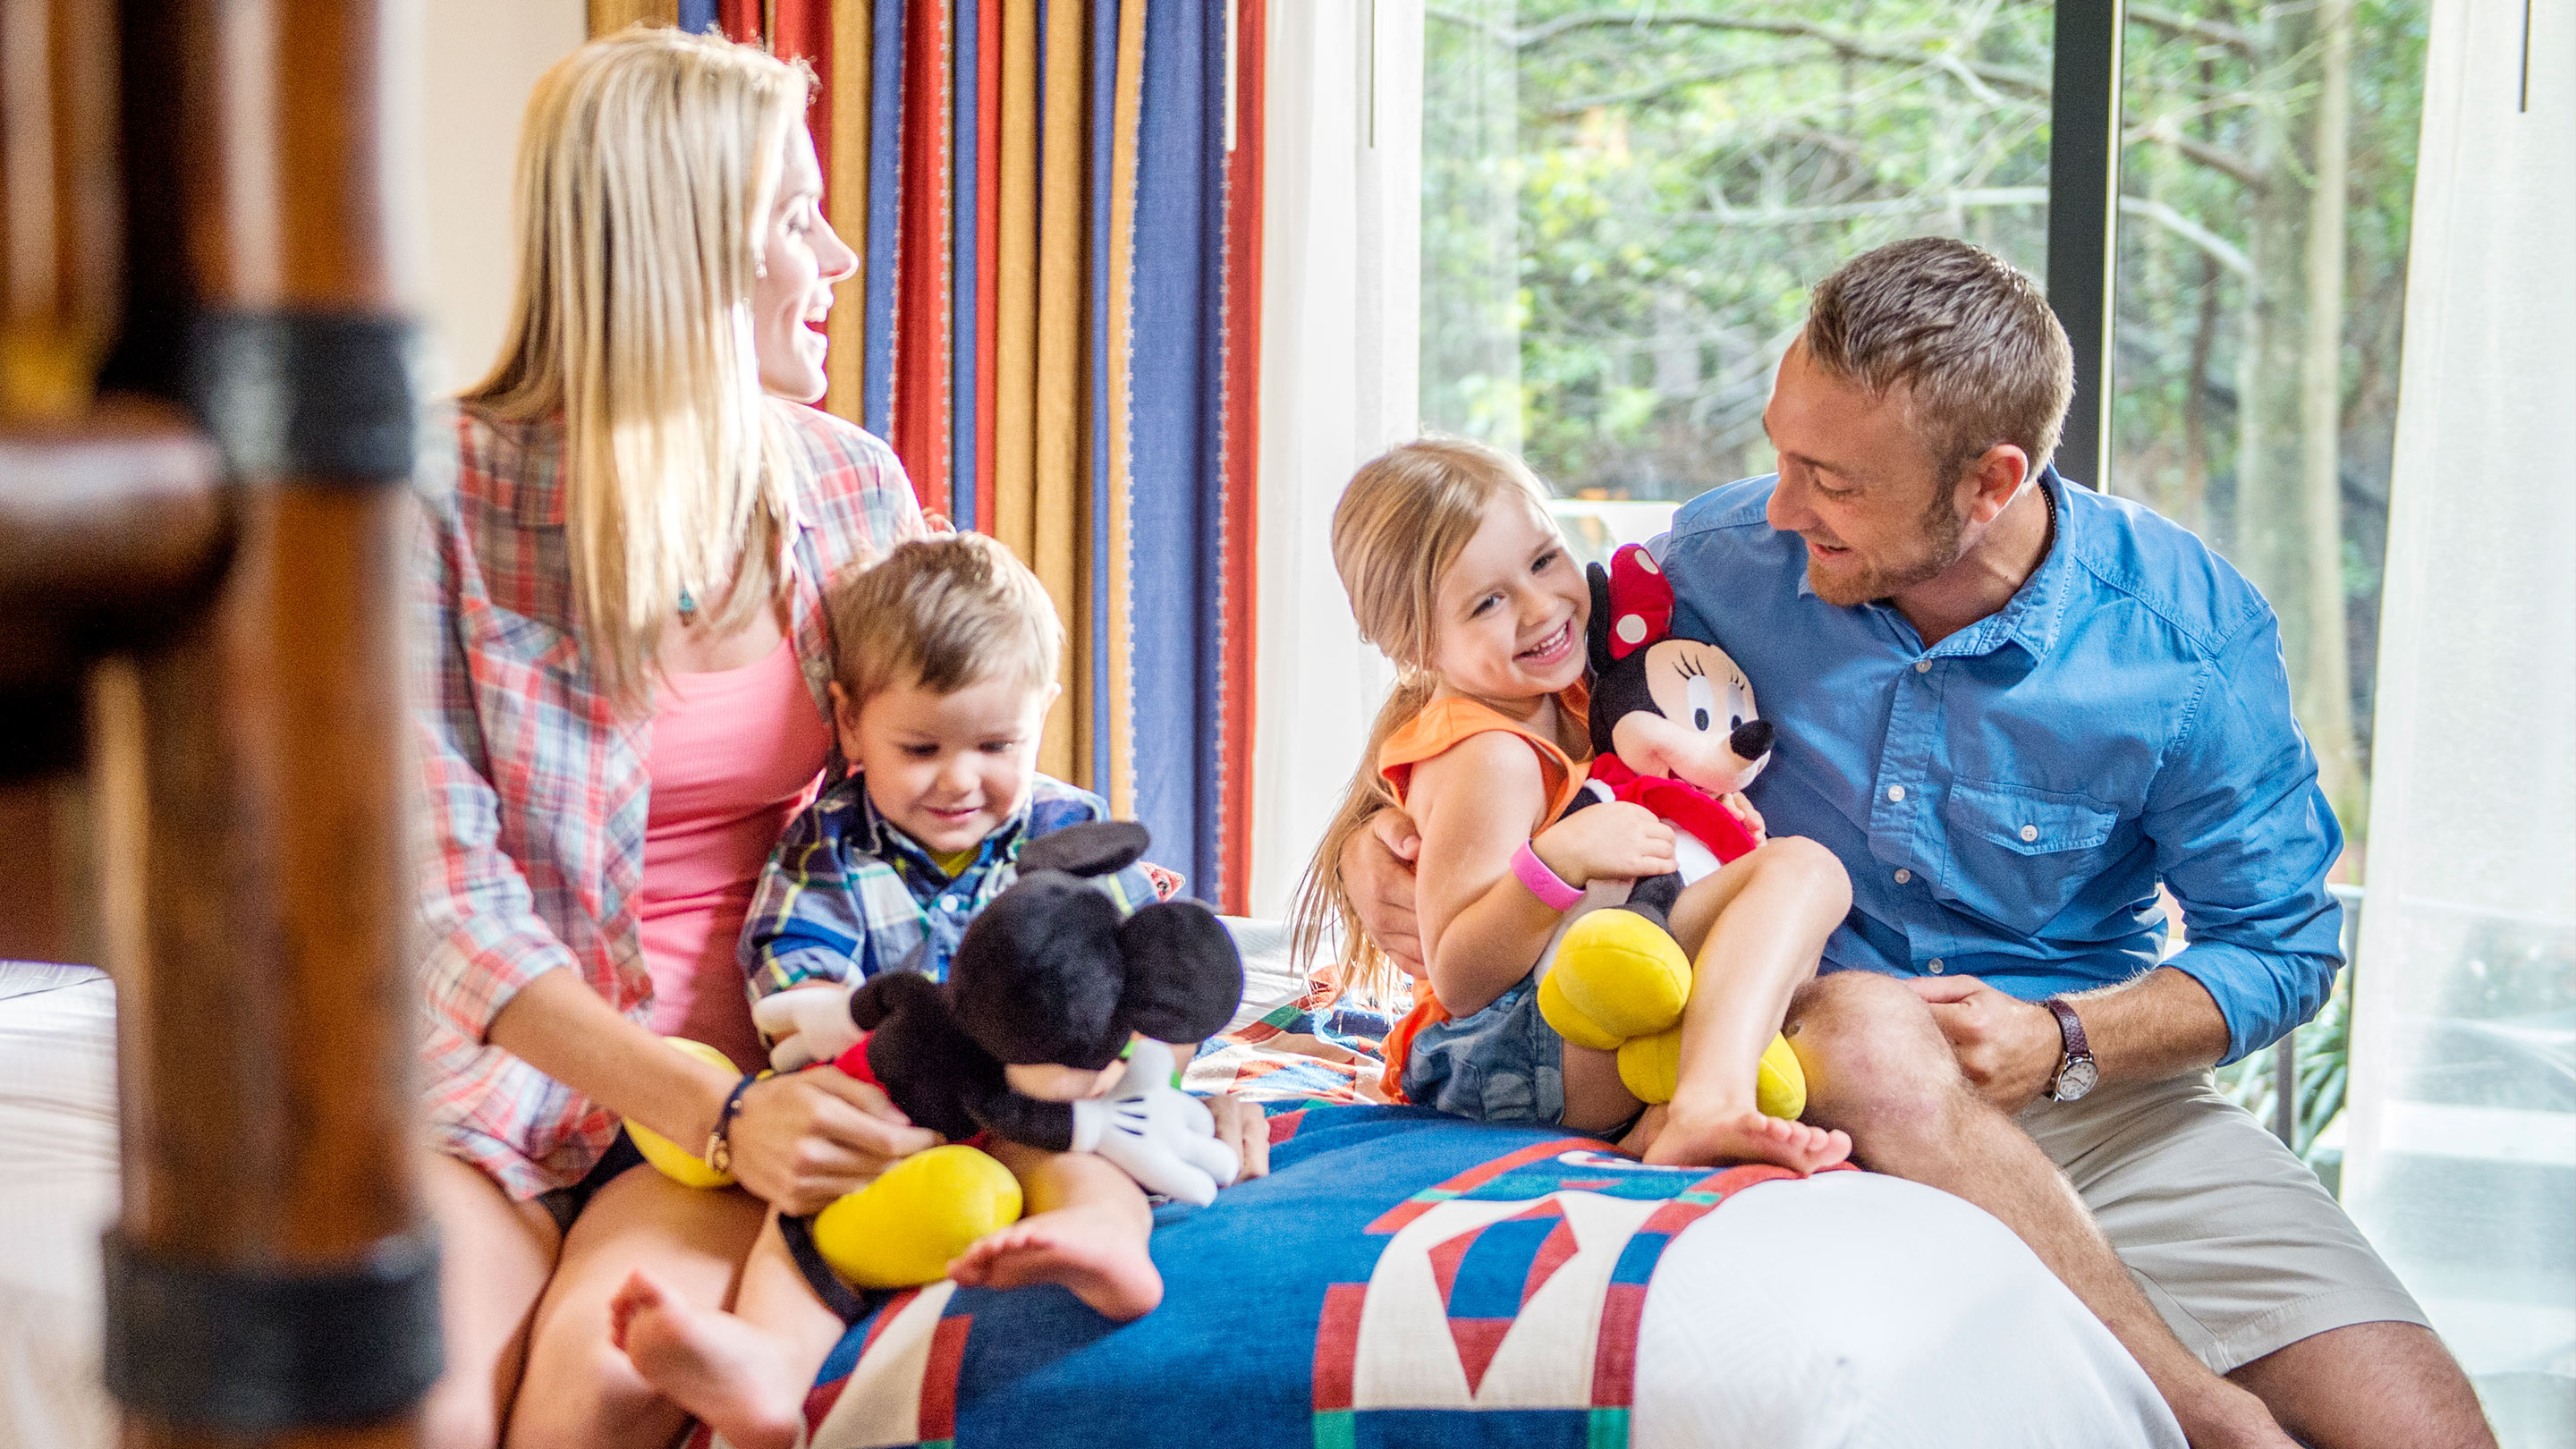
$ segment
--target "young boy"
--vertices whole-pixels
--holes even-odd
[[[843,984],[902,968],[942,978],[970,919],[1013,880],[1021,841],[1108,815],[1100,798],[1034,771],[1043,720],[1054,699],[1062,630],[1039,581],[998,542],[959,533],[905,542],[878,564],[836,583],[830,601],[837,678],[830,688],[839,746],[853,770],[793,818],[766,866],[744,930],[743,950],[762,1024],[809,1023],[797,1037],[848,1026]],[[813,1294],[793,1262],[774,1211],[746,1265],[734,1313],[693,1308],[638,1271],[611,1304],[613,1335],[647,1383],[707,1423],[737,1449],[796,1443],[806,1390],[846,1325]],[[1142,1191],[1124,1171],[1092,1153],[1048,1153],[995,1138],[987,1148],[1020,1179],[1029,1216],[977,1242],[949,1268],[952,1279],[976,1287],[1058,1283],[1110,1319],[1135,1319],[1158,1304],[1163,1286],[1146,1248],[1152,1220]],[[1102,883],[1128,910],[1154,899],[1151,881],[1135,866]],[[843,1044],[790,1040],[777,1055],[782,1064],[830,1058]],[[1113,1076],[1069,1086],[1105,1091]]]

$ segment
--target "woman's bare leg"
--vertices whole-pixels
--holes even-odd
[[[665,1443],[680,1430],[685,1413],[649,1387],[611,1337],[610,1304],[636,1270],[646,1271],[668,1294],[694,1307],[721,1308],[729,1303],[743,1261],[759,1231],[765,1208],[739,1190],[704,1190],[681,1187],[648,1167],[636,1167],[615,1178],[593,1197],[567,1236],[553,1278],[532,1320],[526,1372],[505,1439],[515,1449],[608,1449]]]
[[[1671,913],[1674,933],[1696,960],[1691,997],[1684,1012],[1678,1084],[1663,1125],[1643,1154],[1649,1163],[1696,1165],[1751,1159],[1809,1171],[1840,1161],[1851,1152],[1847,1135],[1762,1116],[1754,1104],[1758,1062],[1783,1021],[1791,995],[1817,970],[1822,947],[1850,909],[1850,885],[1842,865],[1826,848],[1802,837],[1779,837],[1686,890]]]
[[[997,1140],[988,1148],[1022,1183],[1027,1216],[977,1241],[950,1266],[950,1276],[963,1285],[1008,1288],[1038,1283],[1058,1283],[1104,1316],[1121,1322],[1139,1317],[1159,1304],[1164,1286],[1148,1250],[1152,1216],[1141,1189],[1119,1168],[1092,1153],[1054,1153]]]
[[[689,1305],[643,1269],[632,1272],[611,1303],[612,1337],[649,1385],[704,1422],[736,1449],[784,1449],[795,1442],[808,1390],[846,1325],[816,1297],[796,1266],[772,1212],[745,1266],[733,1311]]]
[[[441,1240],[440,1284],[445,1372],[423,1403],[422,1442],[429,1449],[495,1449],[521,1378],[529,1317],[552,1272],[560,1241],[552,1218],[537,1204],[514,1202],[478,1168],[440,1152],[430,1151],[423,1174],[427,1204]]]

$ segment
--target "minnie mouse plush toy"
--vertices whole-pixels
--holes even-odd
[[[1751,688],[1732,658],[1715,645],[1671,636],[1672,589],[1646,548],[1631,544],[1617,549],[1608,572],[1596,563],[1586,569],[1593,601],[1587,635],[1592,673],[1589,729],[1595,754],[1586,784],[1566,812],[1613,800],[1640,804],[1674,827],[1679,871],[1647,880],[1596,882],[1569,915],[1539,990],[1541,1014],[1569,1042],[1619,1053],[1622,1079],[1643,1102],[1669,1101],[1678,1064],[1679,1021],[1691,988],[1692,966],[1670,934],[1669,913],[1684,888],[1759,847],[1760,839],[1720,798],[1744,790],[1768,763],[1776,738],[1775,726],[1759,717]],[[1757,1104],[1768,1115],[1795,1118],[1804,1107],[1804,1079],[1784,1040],[1775,1038],[1763,1057]]]

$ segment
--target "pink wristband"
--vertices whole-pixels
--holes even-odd
[[[1543,904],[1560,911],[1570,908],[1583,898],[1583,890],[1567,883],[1536,855],[1530,843],[1525,842],[1514,854],[1511,864],[1514,875]]]

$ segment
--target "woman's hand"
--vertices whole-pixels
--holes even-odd
[[[1267,1117],[1257,1103],[1230,1094],[1204,1099],[1214,1119],[1215,1135],[1218,1140],[1233,1148],[1241,1165],[1233,1181],[1233,1186],[1267,1173],[1270,1141]]]
[[[771,1077],[748,1088],[728,1130],[733,1174],[746,1189],[790,1215],[811,1214],[871,1181],[894,1162],[938,1143],[937,1134],[912,1125],[879,1088],[828,1068]]]
[[[1425,964],[1416,911],[1415,865],[1422,845],[1416,825],[1406,813],[1392,808],[1381,811],[1347,840],[1340,860],[1345,887],[1367,937],[1411,976],[1423,975]]]
[[[1641,805],[1614,800],[1583,809],[1548,827],[1531,842],[1532,851],[1564,882],[1579,888],[1598,878],[1640,879],[1669,873],[1678,869],[1674,828]]]

